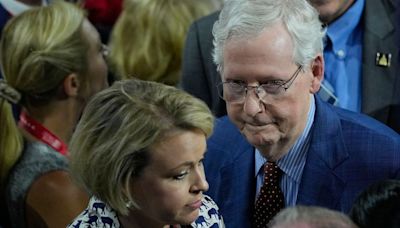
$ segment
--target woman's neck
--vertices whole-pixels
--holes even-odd
[[[164,228],[168,228],[171,226],[163,224],[156,220],[152,219],[149,217],[138,211],[135,212],[131,210],[129,215],[125,216],[121,215],[118,215],[119,220],[121,224],[121,227],[126,228],[140,228],[145,227]]]
[[[60,140],[66,144],[68,144],[78,120],[79,114],[78,108],[75,105],[68,102],[54,102],[50,105],[33,108],[29,108],[29,110],[25,110],[29,116],[38,122],[53,134],[57,136]]]

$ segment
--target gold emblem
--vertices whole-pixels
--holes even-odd
[[[389,53],[379,53],[379,51],[376,55],[376,65],[382,67],[390,67],[391,63],[391,59],[392,55]]]

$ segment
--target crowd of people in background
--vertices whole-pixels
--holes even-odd
[[[146,80],[160,82],[169,85],[176,86],[180,78],[183,47],[187,32],[190,25],[194,20],[204,16],[214,9],[214,5],[209,1],[187,0],[183,1],[169,0],[160,1],[154,0],[130,0],[124,2],[123,9],[112,30],[109,43],[110,50],[109,63],[116,78],[124,79],[135,78]]]
[[[77,186],[71,179],[68,169],[68,144],[76,125],[85,106],[92,95],[108,86],[107,77],[107,67],[99,35],[95,28],[86,18],[83,10],[68,3],[60,2],[49,7],[37,7],[11,19],[4,28],[0,45],[1,68],[4,79],[0,81],[1,87],[0,115],[1,127],[0,152],[2,198],[7,206],[1,205],[2,210],[8,211],[11,227],[41,226],[45,224],[51,227],[66,226],[87,203],[88,194]],[[18,121],[13,118],[12,105],[18,105],[21,109]]]
[[[400,0],[152,0],[0,0],[0,214],[0,228],[18,227],[274,227],[400,228]]]

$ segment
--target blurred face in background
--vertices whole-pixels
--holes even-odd
[[[353,4],[355,0],[307,0],[316,8],[320,15],[320,19],[323,23],[327,23],[328,24],[332,22],[346,12],[349,7]]]
[[[101,42],[99,34],[93,25],[86,19],[85,19],[83,23],[82,28],[83,37],[86,38],[89,45],[88,54],[87,52],[88,64],[86,74],[86,81],[85,86],[81,90],[81,95],[84,99],[86,101],[92,96],[103,89],[108,87],[108,83],[107,79],[108,69],[105,59],[106,52],[105,47]]]
[[[206,148],[206,138],[203,132],[199,131],[178,131],[178,132],[168,136],[149,149],[150,157],[150,162],[137,179],[133,181],[132,194],[136,202],[140,208],[131,212],[131,216],[135,216],[136,221],[140,220],[140,225],[150,227],[171,224],[190,224],[198,217],[204,190],[208,190],[208,183],[206,181],[202,162]]]

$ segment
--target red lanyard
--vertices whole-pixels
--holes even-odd
[[[61,140],[42,125],[30,117],[26,112],[22,111],[20,115],[19,126],[24,129],[37,139],[51,147],[58,152],[63,155],[67,155],[68,154],[68,150],[67,145],[63,142]]]

